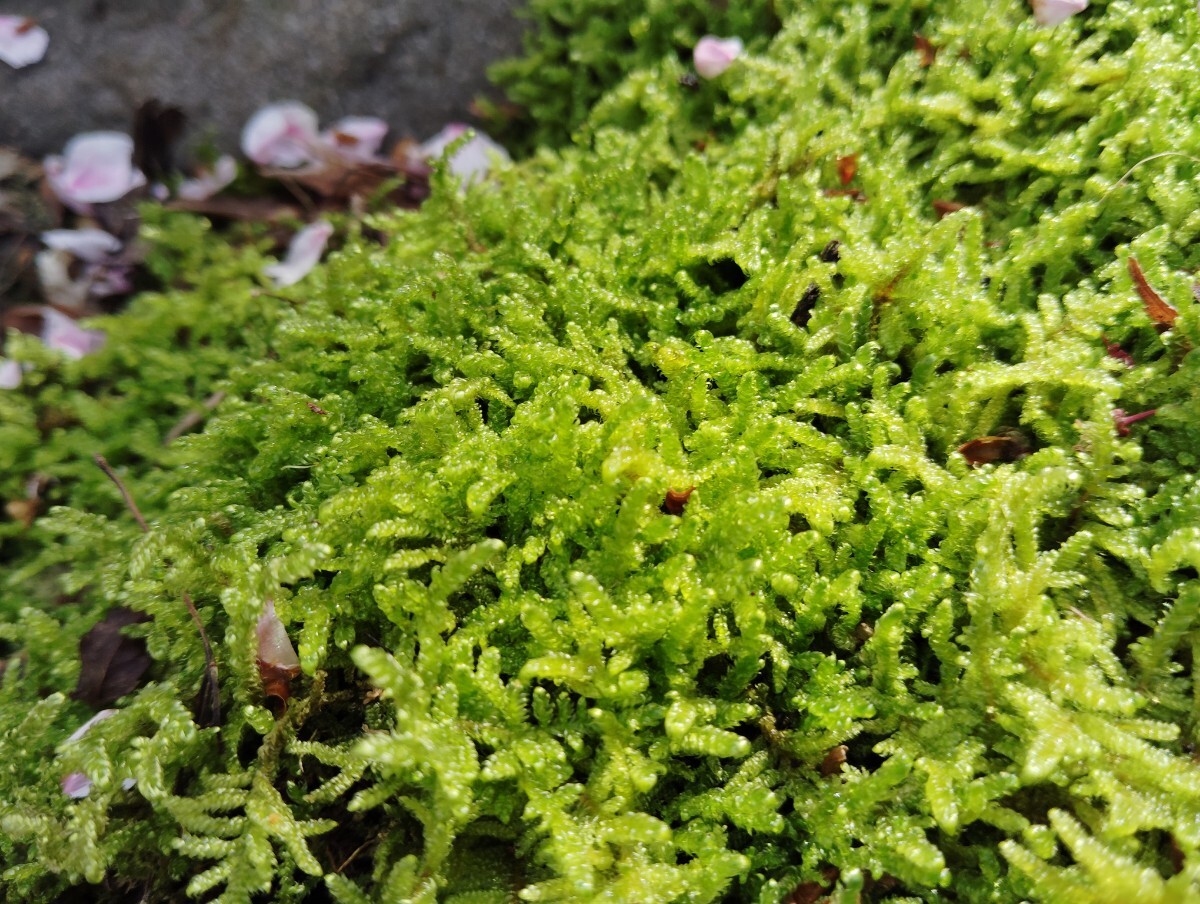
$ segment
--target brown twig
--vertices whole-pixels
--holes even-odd
[[[146,521],[126,486],[112,468],[103,455],[97,453],[93,456],[96,463],[106,475],[115,485],[121,494],[127,507],[137,522],[143,533],[149,533],[149,528]]]
[[[220,725],[220,707],[218,677],[218,670],[212,647],[198,612],[188,592],[184,591],[182,595],[190,615],[197,629],[205,651],[205,676],[201,685],[202,707],[207,706],[209,717],[201,719],[212,725]],[[144,533],[149,533],[149,526],[128,489],[124,483],[112,468],[103,455],[96,453],[94,457],[95,462],[118,489],[122,496],[128,509]]]
[[[194,410],[187,413],[174,425],[164,438],[163,445],[169,445],[181,436],[200,424],[224,399],[226,395],[225,391],[217,391],[210,395],[204,402],[201,410]]]

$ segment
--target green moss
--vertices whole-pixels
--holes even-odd
[[[802,883],[833,884],[833,900],[1187,901],[1200,899],[1200,769],[1196,765],[1200,518],[1200,308],[1190,290],[1197,259],[1197,13],[1189,2],[1101,3],[1055,29],[1037,29],[1020,2],[777,5],[741,62],[697,91],[680,84],[682,35],[715,26],[687,11],[677,32],[666,10],[563,2],[543,14],[606,17],[562,41],[638,26],[640,51],[602,43],[582,88],[536,114],[562,130],[598,95],[569,147],[545,149],[462,196],[443,178],[421,212],[372,216],[382,247],[346,224],[343,248],[302,284],[279,293],[262,288],[258,247],[227,245],[187,217],[153,213],[147,230],[168,292],[140,296],[108,329],[106,350],[72,365],[20,344],[35,366],[22,391],[0,393],[0,493],[16,499],[32,472],[47,475],[50,510],[29,529],[4,521],[0,634],[9,650],[0,696],[0,851],[12,900],[54,900],[67,886],[100,881],[99,897],[258,899],[364,901],[782,901]],[[79,671],[76,639],[115,604],[148,613],[149,681],[79,742],[65,739],[91,712],[67,698]],[[270,598],[296,640],[305,672],[286,715],[268,710],[255,665],[255,621]],[[205,663],[182,598],[188,592],[217,643],[225,724],[201,729],[191,715]],[[972,470],[956,448],[1008,428],[1024,432],[1031,455]],[[1128,275],[1130,254],[1181,314],[1170,331],[1155,330]],[[152,523],[143,537],[89,456],[100,451],[116,464]],[[217,388],[227,393],[202,430],[163,447],[162,436]],[[826,195],[846,154],[856,154],[863,201]],[[95,780],[87,800],[66,800],[58,780],[76,770]],[[1158,410],[1120,437],[1111,412]],[[928,69],[911,46],[915,30],[942,48]],[[697,487],[679,516],[663,511],[667,491]],[[1104,351],[1117,341],[1139,362],[1131,369]],[[971,205],[938,221],[934,199]]]

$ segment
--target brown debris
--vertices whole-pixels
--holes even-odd
[[[672,515],[681,516],[689,499],[696,488],[695,486],[690,486],[684,490],[668,489],[661,509],[666,513]]]
[[[931,202],[933,208],[939,219],[941,219],[952,213],[965,209],[968,205],[964,203],[952,200],[942,199],[936,199]]]
[[[838,157],[836,162],[839,180],[843,186],[848,185],[855,177],[858,167],[857,154],[851,154]]]
[[[841,242],[835,239],[829,242],[818,255],[819,259],[823,262],[828,263],[838,263],[840,259]]]
[[[152,663],[144,639],[127,637],[121,630],[127,626],[148,621],[148,616],[123,607],[114,607],[80,640],[81,669],[77,685],[72,697],[100,709],[136,689]]]
[[[828,751],[819,767],[820,774],[824,777],[828,777],[840,773],[847,759],[848,747],[845,745],[839,745],[832,748]]]
[[[1138,293],[1142,298],[1148,315],[1154,322],[1168,328],[1172,326],[1179,312],[1169,303],[1149,284],[1139,263],[1134,256],[1130,255],[1127,262],[1128,269]]]
[[[827,197],[849,197],[853,200],[860,203],[867,201],[867,196],[863,190],[856,188],[845,188],[843,189],[825,189],[821,192]]]
[[[841,875],[837,867],[827,866],[821,870],[822,881],[812,880],[799,884],[780,904],[816,904],[830,893]]]
[[[1014,462],[1029,454],[1028,444],[1020,433],[1013,431],[1002,435],[980,437],[963,444],[957,450],[973,468],[984,464],[1002,462]]]
[[[919,33],[914,33],[914,50],[918,53],[920,66],[926,68],[932,66],[935,61],[939,48],[935,45],[926,37]]]
[[[807,287],[798,302],[790,317],[791,323],[800,328],[806,327],[811,317],[812,312],[820,296],[820,287],[814,282]]]
[[[291,696],[291,682],[301,674],[301,669],[298,665],[294,666],[287,666],[268,662],[259,657],[257,664],[265,698],[278,701],[281,707],[285,707]]]

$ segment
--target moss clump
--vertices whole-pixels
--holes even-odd
[[[1102,3],[1055,29],[1038,29],[1018,2],[846,4],[775,4],[775,33],[743,36],[753,51],[716,81],[689,88],[677,53],[650,55],[602,95],[568,147],[540,152],[463,195],[443,176],[422,211],[372,217],[383,248],[346,223],[343,248],[311,279],[278,295],[259,288],[260,249],[228,246],[192,219],[156,214],[148,228],[164,283],[188,287],[137,298],[100,354],[69,365],[18,347],[36,365],[22,391],[0,393],[0,492],[14,500],[38,472],[55,507],[28,528],[5,521],[0,633],[10,650],[0,693],[0,855],[11,900],[57,900],[68,886],[101,882],[97,896],[300,901],[676,901],[889,900],[1188,901],[1200,898],[1200,771],[1190,755],[1196,740],[1200,525],[1200,304],[1196,304],[1199,26],[1191,2]],[[81,669],[74,641],[117,604],[152,616],[137,628],[155,661],[146,683],[79,741],[66,739],[93,711],[67,698]],[[256,664],[255,623],[270,599],[297,641],[304,672],[286,714],[268,709]],[[225,718],[218,731],[192,716],[205,659],[181,597],[191,594],[216,645]],[[971,469],[959,445],[1019,430],[1030,455]],[[1168,330],[1155,329],[1128,273],[1130,255],[1180,314]],[[89,456],[101,451],[116,465],[151,521],[143,536]],[[162,446],[171,424],[217,388],[227,395],[202,432]],[[860,198],[839,194],[837,158],[853,155]],[[78,770],[94,781],[89,797],[68,801],[58,782]],[[586,7],[624,28],[612,5],[561,2],[547,12]],[[911,44],[916,31],[941,48],[928,68]],[[1115,409],[1158,413],[1126,428]],[[650,47],[673,46],[658,14]],[[939,221],[934,200],[969,204]],[[1119,343],[1136,367],[1106,353]]]

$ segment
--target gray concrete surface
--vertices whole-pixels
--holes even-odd
[[[470,100],[487,89],[486,65],[520,50],[521,24],[514,13],[521,0],[0,0],[0,14],[32,15],[51,35],[45,60],[19,71],[0,64],[0,144],[12,144],[33,155],[58,151],[72,134],[95,129],[130,130],[135,107],[150,97],[184,108],[190,120],[184,146],[212,136],[223,149],[235,150],[243,122],[263,103],[292,98],[313,106],[324,124],[346,114],[383,116],[392,126],[391,138],[428,136],[449,120],[464,120]]]

